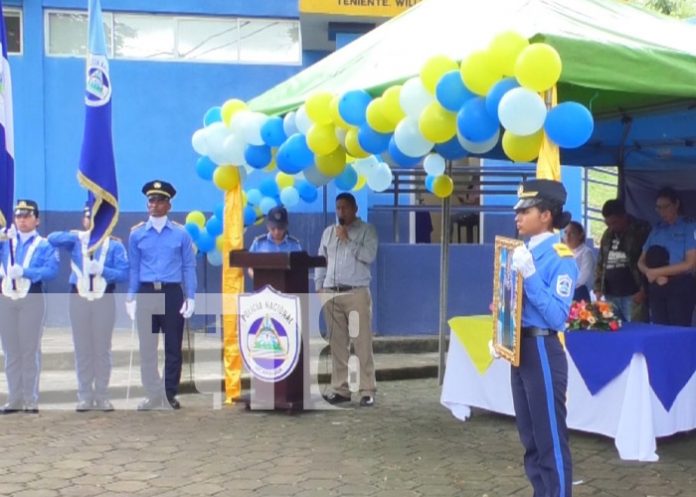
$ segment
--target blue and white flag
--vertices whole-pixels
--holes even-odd
[[[86,91],[85,95],[86,113],[84,133],[78,175],[78,182],[89,191],[88,198],[93,202],[88,251],[93,252],[105,238],[110,235],[118,220],[119,211],[117,185],[112,138],[111,95],[112,94],[101,9],[100,0],[89,0],[89,29],[88,33],[89,43],[86,64]]]
[[[14,139],[13,116],[12,89],[10,67],[7,54],[7,46],[4,17],[2,13],[2,3],[0,0],[0,42],[2,46],[2,60],[0,64],[0,226],[5,226],[7,222],[13,220],[14,188]]]

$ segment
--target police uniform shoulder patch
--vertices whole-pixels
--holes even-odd
[[[573,289],[573,281],[571,277],[567,274],[562,274],[557,277],[556,283],[556,292],[559,296],[567,298],[571,296]]]
[[[146,224],[145,221],[142,221],[131,227],[131,231],[133,231],[145,225]]]
[[[573,257],[574,255],[572,251],[566,244],[562,243],[557,243],[553,245],[553,247],[557,254],[561,257]]]

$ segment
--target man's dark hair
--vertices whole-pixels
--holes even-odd
[[[624,204],[621,200],[616,199],[612,199],[605,202],[602,208],[602,216],[605,218],[612,216],[622,216],[626,215],[626,212]]]
[[[583,244],[586,240],[586,233],[584,228],[583,225],[576,221],[570,221],[566,227],[566,229],[571,226],[577,231],[580,237],[580,240]]]
[[[353,207],[357,207],[357,203],[355,197],[350,193],[346,192],[342,192],[336,196],[336,203],[340,200],[344,200],[351,204]]]
[[[671,187],[662,187],[658,192],[655,199],[664,198],[669,199],[673,203],[680,203],[679,197],[676,191]]]

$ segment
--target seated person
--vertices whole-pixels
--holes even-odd
[[[586,245],[586,234],[583,226],[579,223],[575,221],[571,221],[564,231],[564,241],[572,250],[575,259],[579,269],[573,300],[578,301],[583,300],[587,302],[591,302],[590,287],[594,273],[595,262],[595,258],[591,248]]]

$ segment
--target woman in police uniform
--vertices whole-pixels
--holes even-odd
[[[566,198],[566,190],[560,182],[548,180],[532,180],[522,184],[519,191],[519,200],[515,206],[517,229],[521,236],[530,238],[526,244],[515,249],[512,258],[512,266],[523,278],[522,331],[520,365],[511,369],[512,392],[519,435],[525,450],[524,459],[525,470],[534,490],[534,497],[570,497],[572,492],[572,469],[566,422],[567,358],[556,333],[564,329],[569,312],[578,271],[572,250],[561,242],[554,229],[563,229],[570,220],[570,215],[562,211]]]

